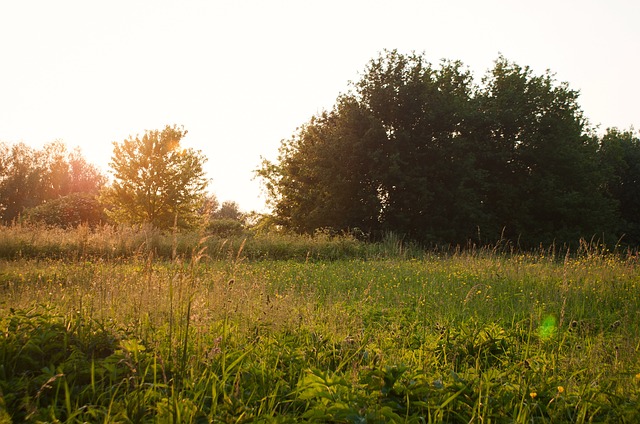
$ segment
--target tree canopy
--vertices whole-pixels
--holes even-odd
[[[340,96],[332,109],[313,117],[289,139],[282,142],[276,162],[264,161],[257,172],[264,182],[277,223],[298,232],[312,232],[321,227],[345,232],[357,228],[372,235],[393,231],[426,243],[494,242],[503,237],[527,245],[571,241],[615,231],[617,217],[616,200],[602,189],[607,173],[600,164],[600,142],[594,135],[578,103],[578,93],[565,83],[558,83],[550,72],[539,75],[500,56],[479,84],[461,62],[443,61],[437,66],[430,64],[423,55],[386,51],[370,62],[350,91]]]
[[[195,224],[199,218],[199,211],[205,199],[205,190],[208,184],[203,168],[206,159],[201,152],[189,148],[185,149],[179,144],[188,131],[174,125],[166,127],[162,130],[146,131],[143,136],[130,137],[122,142],[114,142],[114,152],[110,163],[114,179],[113,184],[104,191],[103,199],[109,206],[107,213],[117,222],[132,223],[148,223],[159,228],[169,228],[176,224],[181,227],[187,227]]]
[[[631,130],[623,131],[610,127],[602,138],[600,154],[603,170],[607,176],[604,186],[606,194],[616,202],[620,218],[618,232],[623,241],[633,244],[640,245],[640,140]]]
[[[16,219],[27,209],[32,208],[53,200],[76,193],[83,193],[90,196],[95,196],[104,184],[106,180],[96,167],[86,161],[79,150],[68,151],[65,145],[60,140],[45,145],[42,149],[35,149],[23,143],[12,144],[0,143],[0,222],[9,223]]]

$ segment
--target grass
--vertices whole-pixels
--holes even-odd
[[[157,254],[122,236],[122,245],[132,245],[115,255],[80,252],[77,246],[54,256],[34,238],[31,255],[16,255],[0,260],[0,422],[517,422],[637,422],[640,417],[640,273],[637,256],[622,257],[588,249],[568,256],[499,254],[489,250],[452,254],[419,254],[396,239],[375,247],[350,240],[284,238],[241,242],[200,240],[176,249],[177,241],[157,238],[156,247],[174,246],[165,254]],[[288,245],[281,254],[286,260],[274,260],[272,246]],[[87,231],[85,248],[99,244],[91,237],[108,237]],[[75,233],[60,233],[58,240],[74,239]]]
[[[205,248],[208,258],[221,260],[236,256],[241,249],[244,258],[252,260],[332,260],[352,258],[411,257],[424,255],[422,250],[390,233],[379,243],[364,243],[349,235],[335,236],[321,232],[312,236],[302,235],[263,233],[248,231],[233,237],[224,237],[208,234],[204,229],[178,233],[164,232],[148,227],[130,227],[106,225],[95,229],[83,226],[68,230],[27,224],[17,224],[10,226],[0,226],[0,258],[13,259],[27,258],[56,259],[95,259],[109,260],[148,255],[151,251],[156,258],[173,259],[179,256],[192,258],[194,248]]]

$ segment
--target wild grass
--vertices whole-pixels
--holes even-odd
[[[252,260],[332,260],[352,258],[417,257],[424,254],[419,247],[389,233],[382,241],[375,243],[365,243],[348,234],[334,235],[320,232],[312,236],[306,235],[264,233],[249,231],[228,238],[209,234],[204,230],[182,231],[177,233],[162,231],[146,226],[133,227],[105,225],[94,229],[84,226],[67,229],[26,224],[22,223],[9,226],[0,226],[0,258],[11,259],[27,258],[90,259],[110,260],[152,253],[158,258],[173,259],[178,256],[191,258],[195,246],[205,247],[209,258],[222,260],[234,255],[243,247],[243,257]]]
[[[638,258],[585,249],[574,255],[505,255],[486,250],[448,255],[406,255],[393,240],[396,256],[381,253],[328,260],[297,252],[292,260],[253,260],[249,240],[223,253],[210,252],[211,245],[201,240],[170,259],[151,250],[130,247],[132,255],[48,257],[39,255],[0,260],[0,422],[584,422],[636,422],[640,417],[640,274]]]

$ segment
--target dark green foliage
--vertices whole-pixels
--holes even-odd
[[[13,422],[20,422],[47,419],[49,407],[58,405],[61,409],[61,419],[70,418],[71,410],[63,408],[65,395],[64,390],[72,392],[66,394],[73,397],[74,407],[89,401],[91,391],[95,396],[95,377],[102,372],[101,367],[96,365],[115,353],[117,343],[113,335],[95,322],[70,321],[37,308],[29,311],[11,310],[10,314],[0,319],[0,394],[4,393],[4,404]]]
[[[527,248],[550,244],[577,243],[581,237],[615,237],[618,224],[614,200],[603,191],[604,183],[609,177],[608,170],[600,166],[598,142],[592,135],[578,103],[578,93],[563,83],[557,83],[549,72],[540,76],[501,57],[479,86],[460,62],[444,61],[436,68],[419,55],[402,55],[395,51],[387,51],[378,58],[371,61],[351,92],[340,96],[332,110],[314,117],[290,139],[283,141],[277,163],[264,161],[258,175],[262,177],[270,197],[278,224],[298,232],[311,233],[320,228],[342,231],[358,230],[375,237],[391,231],[426,244],[494,243],[498,240],[509,240]]]
[[[328,226],[337,230],[359,228],[367,231],[376,230],[380,227],[379,217],[382,205],[379,195],[380,182],[375,165],[379,159],[381,143],[384,139],[384,128],[374,121],[368,112],[352,99],[346,97],[340,99],[333,111],[313,118],[310,123],[302,127],[293,139],[284,142],[280,149],[280,164],[276,165],[265,161],[258,173],[264,178],[267,189],[272,196],[277,223],[298,232],[311,233]]]
[[[372,173],[379,176],[378,194],[381,201],[381,221],[383,230],[404,234],[423,242],[462,242],[475,233],[481,217],[472,215],[482,213],[476,187],[481,185],[481,176],[474,164],[473,142],[468,126],[473,121],[469,100],[474,89],[470,74],[457,62],[444,62],[436,69],[422,57],[414,55],[404,56],[394,51],[371,62],[357,86],[355,97],[384,129],[383,138],[376,153],[378,158]]]
[[[211,219],[208,223],[206,229],[207,233],[214,236],[221,237],[236,237],[242,235],[244,230],[244,227],[240,221],[233,219]]]
[[[618,203],[618,211],[622,220],[619,232],[624,235],[622,242],[633,246],[640,246],[640,140],[631,130],[623,132],[615,128],[608,129],[601,141],[600,151],[603,169],[607,170],[609,177],[606,183],[606,193]]]
[[[245,230],[245,225],[246,221],[245,214],[241,212],[238,203],[231,201],[225,201],[219,206],[216,197],[212,195],[207,199],[206,212],[207,217],[206,228],[206,233],[211,236],[220,238],[239,237],[244,234],[249,235]]]
[[[92,227],[105,223],[107,219],[102,205],[98,200],[95,194],[83,193],[76,193],[57,198],[25,211],[23,219],[29,223],[40,224],[64,228],[75,227],[83,224]]]
[[[539,243],[547,245],[554,242],[575,243],[582,237],[602,236],[603,232],[613,236],[615,214],[614,205],[600,191],[604,176],[598,165],[597,142],[587,134],[588,128],[577,101],[578,93],[570,89],[567,84],[557,84],[549,73],[536,77],[528,67],[523,68],[500,57],[492,71],[484,80],[485,88],[477,99],[485,116],[480,127],[483,159],[480,165],[486,176],[486,203],[491,212],[493,222],[504,229],[502,235],[512,240],[519,239],[530,246]],[[500,228],[495,227],[489,237],[495,237]]]

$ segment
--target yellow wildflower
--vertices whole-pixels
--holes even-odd
[[[530,395],[531,398],[534,399],[537,397],[537,393],[535,392],[531,392]]]
[[[558,393],[563,393],[565,389],[564,388],[563,386],[559,386],[557,387]]]

